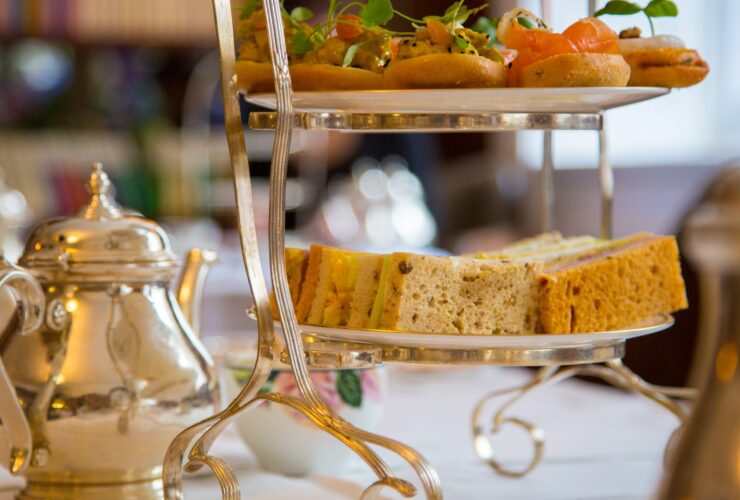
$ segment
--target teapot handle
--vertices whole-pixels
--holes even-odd
[[[32,275],[26,271],[9,264],[4,258],[0,257],[0,289],[8,287],[16,300],[15,317],[11,319],[10,328],[16,330],[10,334],[24,334],[37,330],[41,325],[45,301],[43,292],[40,285]],[[28,465],[32,449],[32,440],[30,427],[23,411],[18,401],[14,387],[0,358],[0,415],[10,448],[10,458],[8,469],[13,474],[21,473]]]

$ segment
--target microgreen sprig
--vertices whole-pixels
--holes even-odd
[[[297,55],[302,55],[321,44],[330,37],[337,24],[349,24],[361,27],[363,31],[374,31],[392,35],[401,35],[407,33],[394,32],[382,27],[394,17],[394,11],[391,0],[366,0],[366,2],[354,1],[345,2],[341,0],[330,0],[327,15],[327,20],[323,23],[316,25],[310,32],[303,29],[298,29],[291,40],[291,52]],[[365,40],[351,45],[346,52],[343,62],[343,66],[349,66],[358,50],[369,41]],[[351,22],[341,18],[351,9],[356,11],[360,23]]]
[[[488,4],[484,4],[476,8],[470,9],[464,4],[464,0],[457,0],[447,8],[444,14],[440,16],[436,15],[425,16],[421,19],[417,19],[402,13],[394,9],[395,14],[411,23],[414,28],[419,29],[424,27],[429,20],[435,20],[449,27],[450,32],[458,46],[463,49],[469,47],[469,42],[458,35],[455,31],[463,26],[470,16],[487,8]]]
[[[622,0],[611,0],[601,9],[596,12],[594,16],[611,15],[630,15],[642,12],[647,17],[653,37],[655,35],[655,31],[653,22],[653,18],[662,17],[676,17],[678,14],[678,7],[672,0],[652,0],[644,7],[628,1]]]

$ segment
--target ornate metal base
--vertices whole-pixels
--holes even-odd
[[[537,425],[517,417],[506,416],[507,412],[514,404],[533,391],[548,387],[574,376],[583,375],[596,377],[616,387],[641,395],[668,410],[678,418],[682,425],[672,434],[666,449],[666,454],[670,452],[688,417],[687,412],[673,399],[696,400],[697,390],[690,388],[673,388],[657,386],[647,383],[623,364],[620,359],[607,361],[604,365],[595,364],[565,367],[555,366],[543,368],[526,384],[492,392],[485,396],[474,408],[472,419],[474,449],[477,455],[501,475],[509,477],[522,477],[534,470],[542,460],[544,452],[545,434]],[[516,470],[508,469],[495,459],[491,437],[502,430],[506,423],[519,426],[528,432],[533,444],[533,455],[528,465],[522,469]],[[515,394],[497,409],[488,420],[485,411],[491,401],[509,394]]]
[[[332,435],[349,447],[368,464],[379,479],[365,490],[361,498],[365,500],[376,499],[383,488],[390,487],[406,497],[416,496],[417,488],[406,480],[395,477],[386,463],[369,446],[375,445],[396,453],[407,461],[419,476],[427,498],[433,500],[442,498],[439,479],[435,471],[418,452],[396,441],[356,428],[332,412],[327,406],[312,404],[298,398],[276,393],[263,393],[258,395],[241,405],[229,408],[211,420],[212,425],[201,435],[192,448],[183,470],[190,472],[198,471],[203,465],[210,466],[217,478],[221,487],[222,500],[235,500],[240,498],[238,480],[226,463],[216,457],[208,455],[208,450],[219,434],[230,421],[263,401],[287,405],[304,415],[322,430]],[[180,452],[186,448],[190,440],[191,431],[199,426],[194,426],[176,438],[169,450],[166,462],[165,475],[168,487],[168,498],[181,498],[181,474],[179,467],[182,456]]]
[[[99,484],[72,484],[28,482],[27,487],[16,496],[17,500],[98,500],[102,499],[109,500],[160,500],[163,496],[163,489],[161,479],[146,481],[121,483]]]

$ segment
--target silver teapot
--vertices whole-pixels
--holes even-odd
[[[197,337],[197,314],[203,282],[215,255],[210,251],[190,250],[176,292],[168,288],[180,266],[163,229],[154,222],[125,212],[113,199],[110,182],[100,164],[95,164],[89,182],[91,201],[76,217],[49,219],[34,228],[16,268],[3,259],[0,263],[0,286],[4,301],[15,300],[14,315],[0,337],[0,414],[4,431],[0,437],[0,450],[10,450],[10,472],[24,475],[28,483],[18,498],[131,499],[161,498],[161,470],[165,452],[173,437],[186,427],[213,414],[216,386],[212,362]]]

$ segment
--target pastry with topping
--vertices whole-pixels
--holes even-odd
[[[260,0],[250,0],[245,3],[241,10],[239,23],[236,32],[236,37],[239,42],[236,66],[237,79],[239,88],[248,92],[266,92],[274,90],[274,78],[272,66],[265,13]],[[284,30],[290,63],[295,58],[291,54],[291,43],[299,31],[305,35],[312,31],[312,27],[303,21],[306,17],[311,18],[310,11],[306,12],[295,8],[292,15],[283,11]]]
[[[692,86],[701,82],[709,72],[709,67],[696,50],[686,48],[684,43],[680,38],[670,35],[661,35],[649,37],[642,37],[639,28],[631,28],[620,33],[619,43],[622,54],[632,70],[628,86],[649,86],[675,88]]]
[[[709,72],[709,67],[696,50],[688,49],[680,38],[672,35],[655,35],[653,17],[677,17],[679,8],[671,0],[662,0],[658,2],[652,1],[644,7],[633,3],[610,1],[596,13],[597,16],[608,15],[621,15],[644,14],[648,20],[651,32],[651,37],[643,37],[641,28],[635,27],[620,31],[619,40],[620,51],[631,68],[631,74],[628,86],[651,86],[672,88],[692,86],[702,81]]]
[[[468,17],[486,7],[485,5],[474,9],[468,9],[461,0],[452,4],[442,16],[428,16],[420,20],[401,15],[414,23],[416,30],[413,36],[400,39],[394,60],[385,71],[383,84],[386,89],[470,88],[503,87],[506,81],[506,70],[503,57],[495,47],[489,34],[477,32],[463,26]]]
[[[508,76],[508,85],[514,87],[597,87],[608,86],[619,87],[627,85],[630,74],[630,67],[621,56],[617,34],[601,21],[590,17],[575,22],[562,33],[555,33],[548,28],[543,21],[526,9],[518,8],[505,13],[499,22],[496,31],[497,39],[508,48],[518,52],[510,66]]]
[[[382,89],[382,72],[391,59],[392,37],[394,33],[381,27],[393,17],[393,9],[390,0],[369,0],[365,3],[331,0],[325,22],[312,26],[307,23],[315,17],[308,8],[298,7],[289,12],[283,9],[283,22],[293,87],[296,91],[353,90]],[[275,89],[264,11],[259,0],[248,0],[242,11],[242,20],[237,33],[241,41],[236,71],[240,88],[247,91],[262,92]],[[355,14],[347,12],[356,7],[359,13]]]

